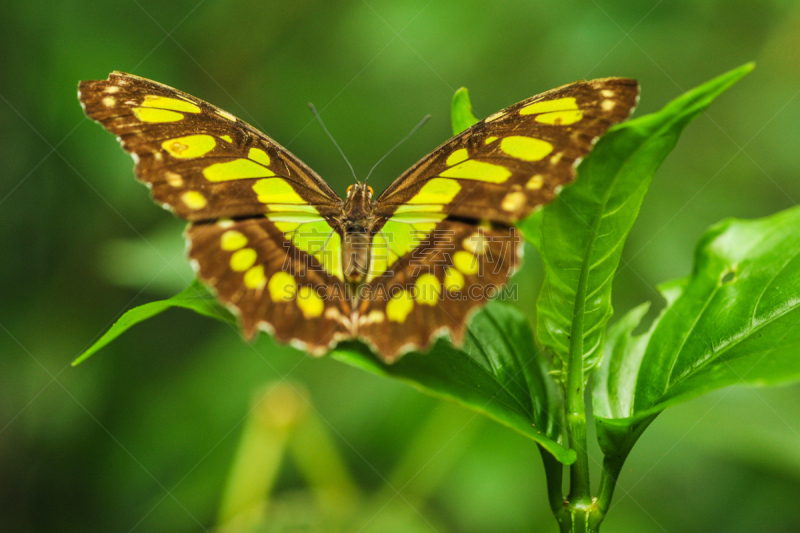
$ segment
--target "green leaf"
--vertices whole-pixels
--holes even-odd
[[[479,121],[473,114],[472,107],[467,89],[462,87],[455,92],[451,103],[451,116],[453,135],[457,135]]]
[[[576,183],[566,188],[552,204],[546,208],[538,229],[528,220],[520,224],[523,234],[530,236],[541,231],[540,252],[545,265],[545,280],[537,304],[538,316],[537,331],[540,342],[553,353],[562,364],[562,379],[566,379],[566,368],[570,352],[583,356],[585,378],[595,369],[601,360],[606,323],[612,315],[611,296],[612,281],[617,268],[624,243],[640,208],[641,202],[658,167],[673,148],[685,126],[708,107],[713,100],[752,69],[754,65],[748,64],[712,80],[676,99],[660,111],[616,126],[606,134],[580,166]]]
[[[644,306],[632,310],[611,329],[607,345],[609,360],[602,365],[593,390],[595,414],[599,417],[598,435],[609,449],[629,448],[646,423],[667,407],[720,388],[738,384],[761,386],[781,384],[800,380],[800,248],[800,206],[766,218],[751,221],[727,220],[709,229],[698,243],[692,276],[659,287],[667,302],[667,307],[646,333],[638,337],[631,335],[644,314]]]
[[[543,357],[535,351],[532,332],[527,320],[520,312],[508,304],[493,302],[472,317],[466,333],[464,347],[459,350],[444,340],[439,340],[427,354],[409,353],[392,365],[382,364],[364,345],[354,342],[341,345],[330,354],[335,359],[375,374],[400,380],[428,394],[454,401],[491,418],[534,440],[566,465],[575,461],[575,452],[565,448],[557,442],[560,431],[560,400],[554,383],[546,373]]]
[[[236,319],[226,308],[222,306],[204,285],[196,280],[180,293],[166,300],[154,301],[129,310],[99,339],[87,350],[72,362],[72,366],[76,366],[110,343],[126,331],[135,325],[161,313],[173,307],[179,307],[189,309],[203,315],[236,325]]]

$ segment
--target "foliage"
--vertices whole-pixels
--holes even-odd
[[[545,264],[546,277],[537,306],[538,313],[537,332],[540,342],[552,351],[563,366],[561,374],[563,382],[569,369],[570,349],[577,350],[582,358],[585,380],[600,362],[606,324],[613,313],[611,306],[611,287],[625,240],[634,222],[653,175],[675,145],[685,126],[708,107],[715,98],[752,69],[753,65],[746,65],[689,92],[664,107],[661,111],[629,121],[612,128],[599,142],[591,154],[579,167],[579,180],[575,185],[565,189],[555,202],[544,210],[543,221],[537,226],[542,235],[535,238]]]
[[[534,347],[534,335],[525,316],[508,303],[493,302],[472,317],[462,349],[440,338],[428,353],[410,353],[393,365],[382,364],[364,345],[354,341],[341,344],[330,355],[336,360],[380,376],[397,379],[433,396],[452,400],[493,419],[534,440],[543,450],[552,508],[564,531],[597,530],[607,511],[621,467],[638,437],[664,408],[722,387],[743,383],[762,386],[800,380],[800,363],[795,355],[800,336],[795,328],[800,290],[800,238],[795,230],[800,223],[800,207],[754,221],[727,220],[707,230],[697,247],[692,275],[659,286],[667,305],[643,334],[635,335],[649,309],[647,302],[629,311],[605,332],[612,313],[611,290],[623,247],[656,170],[676,144],[683,129],[729,87],[753,69],[749,63],[686,93],[656,113],[633,119],[610,130],[580,166],[578,182],[564,190],[555,202],[519,225],[522,232],[540,251],[546,275],[537,305],[537,338],[552,357],[548,362]],[[582,476],[581,457],[585,462],[585,419],[565,421],[564,400],[582,407],[584,386],[598,368],[591,386],[599,444],[606,457],[599,493],[581,517],[561,497],[561,464],[572,465],[573,483]],[[196,281],[177,296],[132,309],[73,363],[85,360],[134,325],[172,307],[183,307],[233,324],[234,318]],[[454,134],[476,122],[467,90],[462,88],[453,97],[451,118]]]
[[[777,385],[800,379],[800,359],[797,355],[800,332],[797,328],[800,287],[800,236],[797,231],[800,221],[800,208],[793,208],[769,217],[750,221],[726,220],[709,229],[698,244],[693,272],[689,277],[664,284],[659,288],[668,305],[646,332],[638,336],[632,335],[647,311],[647,303],[635,308],[620,319],[610,331],[606,349],[607,356],[594,387],[594,405],[600,442],[607,455],[625,452],[634,444],[628,438],[665,408],[720,388],[738,384],[757,386]]]

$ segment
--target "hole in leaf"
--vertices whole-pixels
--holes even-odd
[[[720,285],[723,285],[731,283],[736,280],[736,271],[732,269],[727,269],[723,274],[720,280]]]

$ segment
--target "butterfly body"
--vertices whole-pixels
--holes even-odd
[[[376,198],[365,183],[352,185],[343,201],[317,174],[271,138],[227,112],[171,87],[129,74],[114,72],[105,80],[81,82],[78,96],[87,114],[117,136],[125,150],[135,156],[137,177],[150,186],[154,199],[188,221],[189,256],[200,279],[214,289],[219,299],[238,314],[245,336],[252,337],[259,328],[277,337],[320,356],[342,339],[359,338],[370,344],[383,360],[390,363],[409,350],[426,348],[436,336],[445,333],[460,344],[469,315],[500,292],[519,263],[521,245],[513,224],[554,199],[560,188],[574,180],[576,164],[590,151],[596,139],[612,125],[627,118],[638,100],[638,86],[634,80],[614,78],[577,82],[537,95],[493,114],[441,145],[398,178]]]
[[[372,199],[373,193],[371,188],[361,183],[350,186],[343,208],[342,216],[339,222],[342,236],[342,258],[343,272],[349,282],[358,284],[364,281],[368,275],[371,256],[372,242],[377,221],[374,211],[375,204]]]

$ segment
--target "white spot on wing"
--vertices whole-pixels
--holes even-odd
[[[491,115],[484,120],[484,122],[488,123],[503,117],[506,113],[502,111],[501,111]]]

